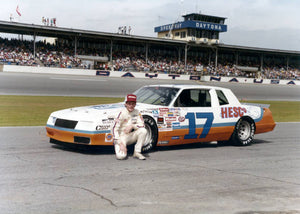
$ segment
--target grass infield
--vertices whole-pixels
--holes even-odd
[[[124,100],[124,98],[89,97],[75,97],[53,96],[28,96],[6,95],[0,95],[0,126],[42,126],[46,125],[47,120],[51,112],[62,109],[80,106],[85,106],[97,104],[103,104],[120,102]],[[246,102],[255,103],[270,104],[270,108],[272,112],[275,122],[300,122],[300,101],[294,101],[290,102],[286,101],[248,101]]]
[[[45,125],[51,112],[62,109],[81,106],[85,106],[99,104],[103,104],[120,102],[124,100],[124,98],[114,98],[92,97],[75,97],[53,96],[22,96],[8,95],[0,96],[0,126],[41,126]]]

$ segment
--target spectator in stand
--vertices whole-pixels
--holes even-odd
[[[114,70],[121,71],[135,70],[141,72],[159,72],[164,73],[187,74],[221,76],[244,77],[254,77],[240,70],[233,64],[227,62],[219,63],[216,69],[214,65],[200,59],[188,58],[186,69],[183,61],[178,61],[177,56],[167,55],[160,55],[156,53],[151,53],[150,52],[146,63],[146,58],[143,53],[126,53],[118,52],[118,54],[114,53],[113,58]],[[76,68],[85,68],[85,66],[80,59],[73,55],[74,51],[73,48],[65,44],[61,44],[58,46],[54,44],[47,44],[44,42],[40,41],[36,43],[36,57],[43,65],[51,67]],[[6,63],[20,65],[37,66],[38,64],[33,54],[33,48],[32,41],[23,41],[15,39],[4,39],[0,37],[0,63]],[[292,79],[290,80],[300,79],[300,69],[291,66],[287,70],[286,66],[278,64],[278,65],[271,61],[266,61],[266,66],[261,70],[260,74],[261,78],[276,79]],[[81,55],[98,55],[99,50],[92,48],[78,48],[77,53]],[[246,62],[246,66],[259,67],[258,65]],[[105,52],[101,54],[108,56],[109,54]],[[106,64],[104,69],[108,69],[107,64]],[[200,66],[204,71],[199,70]]]

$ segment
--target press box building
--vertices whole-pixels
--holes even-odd
[[[194,42],[198,44],[204,43],[205,44],[219,44],[219,33],[226,32],[227,30],[227,25],[225,25],[225,20],[226,18],[195,13],[194,13],[183,15],[184,21],[174,23],[160,26],[154,28],[154,30],[157,34],[157,38],[166,38],[191,42]]]

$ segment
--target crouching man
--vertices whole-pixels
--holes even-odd
[[[121,160],[127,158],[127,145],[132,145],[130,144],[136,143],[135,145],[133,157],[137,158],[141,160],[147,159],[141,154],[141,150],[145,140],[147,132],[144,126],[144,122],[142,116],[139,111],[140,110],[135,109],[136,103],[136,95],[132,94],[128,94],[125,99],[125,108],[121,111],[116,119],[113,129],[114,140],[114,144],[116,156],[117,159]]]

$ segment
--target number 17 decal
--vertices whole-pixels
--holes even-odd
[[[209,132],[212,125],[212,124],[214,117],[213,113],[210,112],[206,113],[199,113],[201,112],[191,113],[191,112],[186,114],[185,118],[189,120],[189,133],[183,137],[185,138],[183,139],[196,139],[198,136],[198,134],[196,134],[196,123],[195,116],[196,114],[196,118],[206,118],[206,121],[203,127],[202,133],[200,134],[199,138],[205,138]]]

